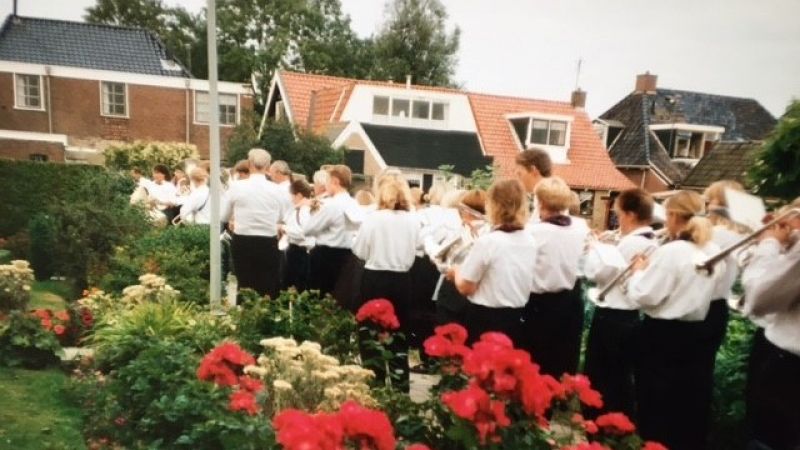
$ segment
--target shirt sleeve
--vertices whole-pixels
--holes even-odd
[[[459,270],[460,277],[468,281],[479,284],[489,266],[490,254],[490,250],[486,244],[486,239],[479,238],[472,247],[465,260]]]
[[[180,209],[180,216],[182,220],[184,220],[193,213],[199,212],[200,203],[200,197],[198,192],[194,192],[188,196],[183,203]]]
[[[372,221],[367,220],[360,227],[352,247],[352,252],[360,259],[364,261],[368,261],[371,251],[372,229]]]
[[[232,184],[228,190],[221,197],[221,203],[220,220],[224,223],[229,222],[232,214],[234,200],[236,195],[237,189],[236,184]]]
[[[648,267],[641,271],[634,273],[628,281],[627,295],[630,300],[644,307],[652,307],[657,306],[667,299],[672,290],[676,282],[677,270],[670,252],[665,246],[653,253]]]
[[[327,229],[337,213],[338,208],[329,203],[323,203],[315,213],[311,213],[305,224],[302,224],[302,228],[304,235],[313,237],[317,236]]]
[[[599,285],[604,286],[608,284],[619,272],[621,268],[604,261],[601,255],[600,251],[616,251],[616,248],[608,244],[598,243],[590,246],[586,255],[584,270],[587,279],[595,282]]]
[[[800,247],[800,243],[796,244],[787,254],[780,254],[780,245],[775,239],[767,239],[760,243],[749,265],[744,271],[742,279],[745,291],[745,302],[744,309],[745,313],[759,316],[767,314],[785,311],[789,309],[800,302]]]

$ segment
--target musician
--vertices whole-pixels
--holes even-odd
[[[634,265],[634,272],[627,285],[627,297],[645,313],[637,342],[640,347],[636,363],[636,388],[640,430],[643,438],[658,441],[670,448],[691,450],[704,448],[709,414],[707,398],[710,394],[711,386],[706,376],[709,355],[704,345],[707,333],[704,323],[718,279],[696,270],[696,263],[718,252],[720,248],[712,242],[712,224],[703,216],[705,211],[703,198],[695,192],[680,191],[666,201],[666,228],[671,240],[654,251],[651,257],[638,257]],[[715,269],[715,275],[725,271],[723,261]]]
[[[596,302],[588,339],[584,370],[595,388],[603,394],[604,408],[609,411],[621,411],[634,418],[634,361],[632,345],[639,322],[639,313],[636,304],[630,301],[625,294],[622,283],[619,283],[606,294],[602,302]],[[657,245],[651,224],[654,201],[651,195],[641,189],[630,189],[620,193],[615,200],[613,209],[619,221],[621,238],[615,247],[628,264],[636,256],[654,250]],[[585,271],[586,277],[604,288],[616,277],[622,269],[601,258],[598,252],[590,248],[586,260]]]
[[[410,316],[412,289],[411,269],[415,259],[416,244],[419,240],[421,226],[418,216],[412,212],[412,200],[408,183],[401,177],[392,177],[379,184],[377,195],[377,210],[367,216],[362,223],[352,248],[353,253],[365,263],[360,289],[361,295],[361,304],[373,299],[383,298],[389,300],[393,303],[403,334],[408,337],[411,329]],[[389,364],[393,373],[401,372],[403,377],[399,387],[407,392],[409,387],[408,346],[407,340],[398,338],[392,350],[398,356]],[[384,367],[368,367],[375,371],[378,379],[386,377]],[[362,347],[362,358],[365,362],[371,359],[367,353]]]
[[[454,191],[443,198],[442,203],[456,214],[458,223],[445,222],[439,230],[442,234],[440,244],[457,237],[461,239],[447,253],[445,257],[446,261],[439,269],[444,273],[440,276],[431,298],[436,302],[436,321],[441,325],[453,322],[461,324],[465,323],[468,299],[457,290],[453,280],[448,280],[446,274],[448,269],[447,264],[455,265],[461,263],[476,240],[481,236],[489,231],[489,227],[482,216],[485,212],[486,204],[486,191],[476,189],[469,191]],[[430,245],[429,241],[427,250],[432,258],[438,251],[438,246]],[[434,261],[439,265],[443,261]]]
[[[290,192],[290,187],[292,180],[292,173],[288,163],[282,160],[276,160],[270,165],[269,174],[271,180],[287,192]]]
[[[327,193],[326,191],[329,179],[330,178],[327,169],[320,169],[314,173],[312,180],[313,180],[314,198],[317,199],[321,199],[327,197]]]
[[[167,224],[171,224],[172,219],[180,212],[175,207],[177,200],[177,189],[174,184],[170,182],[170,172],[168,166],[161,164],[153,166],[152,175],[153,179],[150,180],[144,177],[140,177],[138,183],[147,190],[149,197],[149,201],[153,208],[163,213],[167,220]]]
[[[545,150],[535,148],[521,151],[516,157],[514,170],[516,178],[522,183],[526,191],[531,222],[539,222],[538,204],[535,195],[535,188],[539,181],[552,176],[552,162],[550,156]]]
[[[589,231],[585,224],[565,214],[572,199],[571,189],[562,178],[548,177],[538,182],[534,191],[538,204],[539,220],[530,219],[527,229],[536,241],[535,266],[532,273],[533,283],[525,315],[525,340],[521,346],[529,351],[543,373],[559,377],[564,373],[576,373],[578,365],[584,312],[581,287],[578,279],[579,265]]]
[[[208,174],[202,167],[196,167],[191,170],[189,175],[192,185],[191,193],[187,197],[180,209],[180,217],[182,222],[186,224],[204,224],[206,225],[210,223],[210,192],[207,182]]]
[[[270,162],[270,155],[265,149],[252,149],[248,154],[250,177],[232,184],[225,197],[222,210],[222,221],[227,222],[234,214],[236,219],[232,235],[231,249],[234,263],[234,269],[240,288],[250,288],[262,295],[276,296],[280,286],[280,255],[277,238],[278,224],[291,208],[290,199],[284,191],[266,178]]]
[[[290,186],[290,193],[294,207],[285,216],[282,230],[285,234],[288,242],[288,247],[286,253],[286,260],[287,264],[284,282],[284,288],[295,287],[299,292],[307,289],[309,269],[309,252],[314,246],[314,239],[304,235],[302,225],[309,220],[310,212],[309,200],[312,193],[312,188],[305,180],[299,179],[293,181]]]
[[[350,277],[342,267],[351,265],[350,259],[354,233],[361,221],[362,215],[358,205],[348,192],[352,177],[350,169],[344,165],[333,165],[328,170],[328,178],[325,191],[328,195],[322,201],[318,200],[312,204],[310,217],[302,227],[304,235],[315,238],[316,244],[310,255],[309,288],[318,290],[323,294],[333,294],[337,284],[342,277]],[[336,299],[347,304],[348,299]]]
[[[531,274],[533,270],[536,248],[533,237],[524,229],[528,214],[524,187],[517,179],[496,180],[488,192],[487,215],[492,228],[490,232],[477,238],[463,264],[455,266],[448,271],[448,278],[454,281],[459,292],[469,298],[465,320],[470,340],[475,342],[484,332],[495,331],[506,333],[516,344],[523,339],[522,322],[532,283]]]
[[[745,291],[744,313],[758,318],[769,317],[764,333],[765,339],[763,346],[754,346],[751,358],[758,360],[759,364],[751,364],[747,379],[752,391],[747,399],[747,414],[752,430],[752,439],[773,449],[800,449],[800,411],[798,407],[800,400],[800,298],[800,214],[781,222],[761,235],[761,239],[749,263],[743,271],[742,280]],[[792,205],[800,209],[800,197]]]

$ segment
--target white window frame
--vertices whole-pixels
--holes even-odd
[[[14,99],[14,108],[19,110],[36,111],[46,111],[45,102],[43,76],[41,75],[25,73],[13,73]],[[33,107],[25,105],[20,105],[18,102],[19,85],[18,87],[18,76],[36,76],[39,80],[39,93],[40,107]]]
[[[554,163],[569,164],[568,154],[571,144],[571,134],[574,121],[574,117],[570,116],[532,112],[530,113],[509,114],[504,117],[508,120],[511,132],[516,134],[516,130],[511,123],[511,119],[526,119],[528,120],[525,138],[521,150],[536,148],[541,148],[549,153]],[[551,122],[554,121],[567,123],[564,144],[564,145],[537,144],[530,141],[532,128],[532,121],[539,120]],[[548,141],[549,139],[549,123],[548,125]]]
[[[450,107],[450,102],[436,98],[412,96],[396,96],[390,95],[376,94],[372,96],[372,120],[374,123],[407,126],[418,128],[449,129]],[[374,101],[375,97],[383,97],[389,99],[389,104],[388,115],[374,113]],[[395,100],[409,101],[409,113],[406,117],[402,117],[393,115],[393,109]],[[414,102],[428,102],[428,118],[413,118]],[[441,120],[433,120],[433,103],[439,103],[444,105],[444,118]]]
[[[99,82],[100,112],[101,116],[106,117],[113,118],[126,119],[130,118],[130,108],[131,110],[129,91],[129,87],[128,83],[124,83],[120,82],[100,80]],[[115,84],[120,84],[124,85],[125,94],[125,115],[111,114],[106,113],[105,108],[105,99],[104,95],[103,88],[104,83]]]
[[[223,124],[220,119],[219,126],[226,128],[232,128],[236,126],[240,123],[241,110],[240,101],[240,97],[238,94],[223,92],[219,92],[218,95],[222,96],[226,95],[235,97],[236,102],[235,105],[235,122],[232,124]],[[197,93],[210,95],[208,91],[198,90],[193,90],[193,125],[209,126],[209,121],[204,122],[197,119]]]

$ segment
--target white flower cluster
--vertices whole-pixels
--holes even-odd
[[[25,307],[30,298],[31,285],[34,280],[34,273],[27,261],[21,260],[15,260],[7,265],[0,265],[0,311],[5,310],[20,309]]]
[[[122,300],[124,304],[131,306],[143,303],[149,301],[158,301],[167,298],[176,298],[179,294],[179,292],[166,283],[165,279],[157,275],[148,273],[139,277],[140,284],[126,287],[122,292]]]
[[[110,295],[101,290],[94,288],[83,291],[83,297],[76,301],[79,306],[88,308],[96,317],[101,315],[117,306],[117,301]]]
[[[374,373],[357,365],[341,365],[336,358],[322,353],[320,344],[308,341],[298,344],[294,339],[276,337],[262,340],[261,344],[266,349],[258,359],[256,365],[245,367],[245,373],[264,381],[267,388],[273,391],[267,398],[272,399],[274,411],[289,407],[310,411],[334,411],[347,400],[355,400],[364,405],[370,406],[377,404],[370,394],[369,381],[374,377]]]

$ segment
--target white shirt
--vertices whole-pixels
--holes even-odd
[[[181,207],[180,212],[181,220],[187,223],[202,224],[210,224],[210,194],[209,187],[204,184],[193,189],[191,193],[187,196]]]
[[[765,327],[765,336],[771,343],[784,350],[800,356],[800,243],[796,243],[786,253],[781,253],[781,246],[776,239],[764,239],[758,246],[750,262],[743,271],[742,280],[745,290],[745,299],[744,312],[750,316],[770,318]]]
[[[453,208],[444,208],[438,205],[432,205],[418,212],[422,226],[421,237],[424,252],[432,258],[442,242],[449,236],[459,232],[462,226],[462,222],[457,210]]]
[[[292,206],[288,194],[261,174],[251,174],[249,178],[232,184],[227,193],[221,216],[223,221],[228,221],[233,214],[235,220],[234,233],[240,235],[274,237],[277,233],[277,226]]]
[[[706,317],[715,287],[718,282],[719,273],[725,270],[725,262],[720,262],[715,268],[714,275],[709,276],[697,270],[695,264],[703,261],[719,251],[719,247],[711,242],[701,248],[690,241],[675,240],[660,247],[654,251],[646,268],[633,274],[628,282],[627,291],[628,298],[640,307],[643,312],[652,318],[663,319],[674,319],[686,321],[702,321]]]
[[[323,199],[319,210],[311,213],[309,220],[302,226],[304,235],[316,238],[316,245],[338,248],[352,248],[354,233],[364,218],[364,213],[355,200],[346,192],[341,192],[335,195]]]
[[[139,181],[139,185],[145,188],[148,192],[149,197],[155,200],[158,204],[158,209],[163,209],[167,207],[167,205],[176,204],[177,198],[177,189],[171,182],[165,181],[158,183],[143,177]]]
[[[536,293],[550,293],[573,289],[579,275],[579,263],[584,252],[585,245],[589,230],[585,223],[579,221],[573,220],[569,226],[560,226],[545,222],[530,222],[526,228],[536,241],[535,266],[533,273],[533,284],[531,292]]]
[[[418,216],[414,212],[379,209],[369,214],[361,225],[352,248],[353,253],[365,262],[365,268],[371,270],[402,272],[409,271],[414,262],[416,244],[419,240],[421,227]]]
[[[634,256],[641,254],[657,246],[657,240],[643,236],[654,231],[650,226],[637,228],[623,237],[615,247],[626,263],[630,263]],[[587,278],[597,283],[601,289],[606,287],[624,268],[613,265],[601,258],[598,252],[590,248],[586,256],[585,273]],[[630,300],[623,291],[623,284],[619,283],[609,291],[602,303],[596,302],[596,306],[614,309],[629,310],[636,310],[639,306]],[[596,244],[600,246],[609,244]]]
[[[290,192],[291,183],[288,179],[276,184],[280,187],[280,188],[285,190],[287,193],[291,193]]]
[[[732,288],[739,274],[739,269],[738,258],[739,252],[732,252],[725,260],[725,266],[724,273],[720,274],[719,282],[716,287],[712,295],[712,299],[730,299],[733,295]],[[716,225],[713,229],[712,241],[722,249],[726,248],[740,240],[743,236],[723,226]],[[721,270],[716,267],[715,270]]]
[[[477,238],[466,259],[459,269],[459,276],[465,280],[478,284],[477,291],[468,298],[473,303],[488,307],[523,308],[526,304],[530,296],[536,251],[535,239],[525,230],[510,232],[495,230]]]
[[[308,205],[303,205],[301,206],[296,206],[285,215],[284,222],[284,231],[285,231],[288,244],[298,245],[303,247],[310,248],[314,246],[314,238],[306,237],[303,231],[302,225],[308,221],[310,216],[310,210]]]

